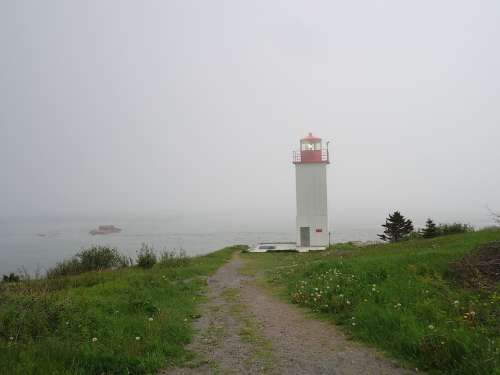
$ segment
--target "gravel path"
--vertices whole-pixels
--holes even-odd
[[[240,270],[244,265],[244,261],[237,255],[232,260],[222,267],[208,281],[207,301],[202,308],[202,316],[196,323],[197,334],[188,349],[196,353],[196,357],[187,367],[164,370],[161,374],[332,374],[340,375],[347,374],[408,374],[413,372],[399,368],[394,362],[383,357],[374,350],[349,340],[332,324],[307,317],[302,309],[282,301],[264,291],[253,282],[253,278],[241,275]]]

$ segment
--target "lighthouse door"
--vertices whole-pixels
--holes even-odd
[[[310,245],[310,227],[300,227],[300,239],[301,239],[300,243],[301,247],[309,247]]]

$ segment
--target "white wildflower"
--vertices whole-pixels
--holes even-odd
[[[434,330],[435,327],[433,325],[429,325],[428,327],[430,330]]]
[[[92,340],[92,342],[94,342],[98,341],[97,337],[93,337]]]

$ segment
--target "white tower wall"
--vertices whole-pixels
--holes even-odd
[[[297,231],[297,246],[300,248],[311,248],[318,247],[323,248],[328,246],[329,238],[328,229],[327,188],[326,163],[297,163],[296,166],[296,191],[297,215],[296,219]],[[302,238],[301,233],[304,234],[305,229],[300,228],[309,228],[309,247],[304,241],[306,238]]]

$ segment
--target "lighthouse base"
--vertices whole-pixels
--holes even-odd
[[[325,246],[309,246],[305,247],[303,246],[299,246],[293,242],[265,242],[263,243],[259,243],[250,247],[248,251],[251,252],[268,252],[289,251],[304,252],[324,250],[328,247]]]
[[[307,247],[297,246],[296,249],[299,252],[306,252],[313,251],[326,250],[327,247],[325,246],[309,246]]]

